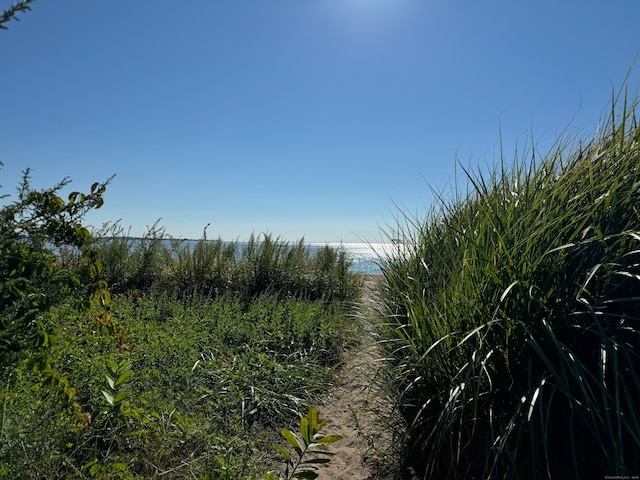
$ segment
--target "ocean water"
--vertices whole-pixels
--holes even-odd
[[[352,262],[351,269],[352,272],[362,274],[381,274],[380,262],[389,256],[392,248],[392,244],[375,243],[377,244],[359,243],[327,243],[323,244],[317,243],[312,243],[308,246],[311,250],[321,248],[326,245],[338,249],[343,249]]]

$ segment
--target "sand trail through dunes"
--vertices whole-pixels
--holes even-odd
[[[376,282],[382,281],[380,277],[366,276],[361,306],[361,312],[365,323],[360,343],[344,354],[343,365],[339,372],[335,387],[318,406],[319,417],[331,420],[322,433],[343,435],[343,439],[329,446],[328,449],[335,454],[329,463],[318,468],[319,480],[351,479],[358,480],[390,480],[394,478],[394,464],[392,444],[393,440],[392,432],[385,426],[388,422],[379,418],[380,411],[389,411],[392,403],[385,398],[373,381],[381,360],[373,332],[373,327],[366,319],[366,309],[370,307],[374,301]]]

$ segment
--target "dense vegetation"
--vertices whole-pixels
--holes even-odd
[[[66,182],[46,191],[33,191],[26,174],[17,200],[3,207],[1,271],[3,300],[0,321],[1,346],[0,425],[0,476],[12,478],[253,478],[274,467],[276,434],[283,427],[295,424],[317,395],[330,385],[331,369],[356,331],[350,311],[361,285],[343,252],[325,248],[312,255],[302,241],[292,246],[269,235],[252,239],[241,251],[236,245],[203,239],[195,245],[169,239],[155,226],[143,239],[92,236],[81,224],[83,213],[101,205],[106,185],[95,184],[90,195],[71,193],[65,202],[60,193]]]
[[[512,165],[505,160],[488,175],[469,174],[470,189],[451,200],[443,199],[425,219],[409,217],[390,234],[400,244],[395,256],[383,266],[387,285],[377,313],[390,364],[385,386],[395,397],[408,427],[407,465],[421,478],[603,478],[607,475],[631,475],[640,473],[640,192],[640,130],[635,119],[636,105],[624,105],[622,113],[613,111],[606,126],[591,141],[561,140],[540,160],[532,149],[530,157],[516,158]]]
[[[292,245],[269,234],[258,237],[252,234],[247,243],[224,242],[220,239],[207,240],[205,231],[201,240],[194,245],[192,241],[168,238],[162,229],[154,225],[142,239],[131,239],[118,223],[105,226],[96,236],[96,246],[100,252],[104,267],[102,275],[114,293],[135,291],[173,296],[177,295],[182,301],[194,297],[219,298],[226,295],[233,295],[249,299],[265,294],[276,293],[287,298],[296,298],[310,300],[341,301],[355,298],[359,285],[357,279],[349,273],[350,262],[344,250],[324,246],[312,252],[302,239]]]
[[[204,238],[196,245],[169,238],[155,225],[143,239],[130,239],[116,223],[93,235],[82,223],[84,213],[101,206],[108,182],[92,184],[89,193],[72,192],[62,199],[66,181],[43,191],[32,190],[26,172],[16,200],[0,208],[0,478],[255,478],[274,466],[273,443],[280,428],[300,421],[302,443],[286,428],[283,435],[298,457],[281,448],[288,469],[296,469],[309,447],[338,440],[318,435],[324,424],[310,404],[330,383],[330,369],[356,331],[350,310],[361,289],[344,253],[326,247],[312,255],[301,240],[292,246],[272,236],[252,237],[245,247]],[[489,175],[469,174],[470,189],[451,200],[443,199],[424,219],[407,217],[388,237],[399,246],[393,258],[381,260],[384,278],[376,314],[386,362],[376,378],[395,401],[406,428],[403,457],[410,478],[491,478],[514,479],[631,477],[640,471],[640,132],[635,115],[638,106],[625,104],[619,116],[613,106],[609,121],[592,140],[561,139],[542,160],[535,154],[499,164]],[[0,14],[0,29],[29,9],[33,0],[22,0]],[[308,469],[300,478],[313,478],[313,462]]]

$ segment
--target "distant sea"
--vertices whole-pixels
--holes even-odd
[[[342,248],[352,262],[351,269],[352,273],[367,274],[381,274],[380,264],[380,260],[389,256],[392,245],[380,243],[373,244],[363,243],[312,243],[308,245],[311,250],[321,248],[326,245],[338,249]]]

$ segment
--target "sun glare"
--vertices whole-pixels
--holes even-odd
[[[364,35],[375,34],[394,26],[401,20],[406,17],[409,7],[413,3],[409,0],[340,0],[333,2],[328,2],[324,5],[329,6],[331,16],[351,32],[360,35]]]

